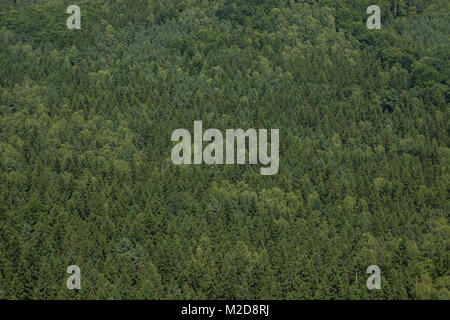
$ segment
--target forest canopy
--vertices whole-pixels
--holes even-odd
[[[449,150],[450,10],[448,0],[359,0],[165,0],[76,0],[3,0],[0,4],[0,299],[450,299]],[[178,128],[191,128],[195,120],[210,128],[276,128],[280,130],[280,161],[278,174],[263,177],[255,165],[174,165],[171,160],[171,132]],[[78,264],[82,274],[82,290],[66,289],[66,267]],[[366,8],[374,3],[381,8],[382,29],[368,30]],[[68,30],[66,8],[73,3],[81,8],[81,30]],[[378,265],[381,270],[381,290],[367,290],[367,266]]]

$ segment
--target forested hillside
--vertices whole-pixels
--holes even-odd
[[[0,299],[450,299],[449,150],[450,13],[449,0],[290,0],[84,0],[0,0]],[[195,120],[202,120],[204,128],[278,128],[280,132],[280,167],[277,175],[261,176],[257,165],[174,165],[171,160],[171,132],[178,128],[192,129]],[[368,30],[366,8],[373,3],[381,7],[382,29]],[[82,290],[68,290],[66,268],[71,264],[81,267]],[[81,30],[68,30],[66,8],[73,3],[81,7]],[[382,277],[381,290],[367,290],[367,266],[379,265]]]

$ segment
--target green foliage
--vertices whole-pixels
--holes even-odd
[[[79,0],[82,13],[81,31],[66,29],[68,1],[2,1],[0,7],[0,299],[446,299],[450,299],[448,198],[450,154],[448,137],[450,60],[448,1],[381,0],[382,30],[368,30],[365,25],[369,1],[201,0],[168,1],[150,0]],[[174,166],[170,159],[170,134],[176,128],[191,128],[195,119],[210,128],[280,128],[280,172],[274,177],[261,176],[256,166]],[[366,268],[373,263],[381,267],[383,289],[370,291],[366,287]],[[72,264],[81,266],[82,290],[68,291],[66,267]]]

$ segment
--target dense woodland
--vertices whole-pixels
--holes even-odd
[[[181,0],[72,0],[0,0],[0,299],[450,299],[449,150],[450,12],[448,0]],[[261,176],[256,165],[174,165],[171,160],[171,132],[178,128],[192,129],[194,120],[201,120],[207,128],[278,128],[280,132],[280,170],[276,176]],[[382,30],[368,30],[366,8],[373,3],[382,8]],[[81,268],[82,290],[68,290],[66,268],[73,263]],[[81,7],[81,30],[68,30],[66,8],[73,3]],[[381,290],[368,290],[366,268],[373,263],[381,268]]]

